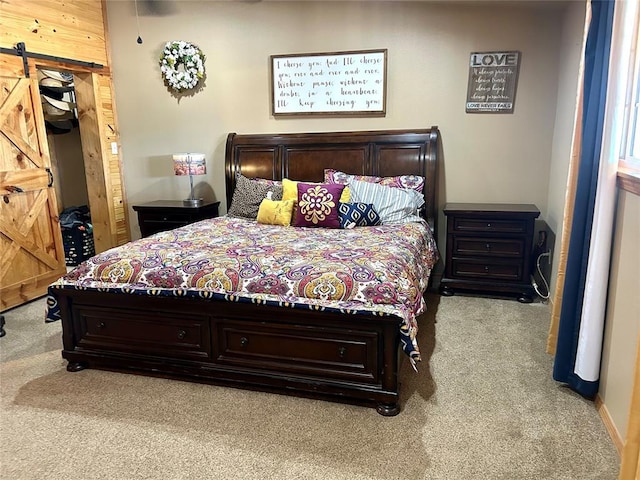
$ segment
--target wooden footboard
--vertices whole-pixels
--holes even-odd
[[[77,371],[88,367],[142,373],[150,375],[326,399],[375,407],[380,414],[389,416],[399,414],[398,393],[398,343],[400,319],[396,317],[362,316],[201,299],[151,297],[80,290],[58,290],[57,294],[62,313],[63,345],[62,356],[69,361],[68,371]]]

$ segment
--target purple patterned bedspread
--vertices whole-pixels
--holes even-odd
[[[346,229],[300,228],[264,225],[251,220],[227,217],[219,217],[158,234],[101,253],[83,263],[50,286],[49,320],[57,319],[55,291],[61,288],[97,289],[135,294],[197,296],[301,308],[332,310],[353,314],[396,315],[402,319],[400,330],[404,350],[414,362],[420,359],[416,338],[417,326],[416,317],[426,309],[423,296],[432,269],[438,258],[435,242],[426,223],[415,223]]]

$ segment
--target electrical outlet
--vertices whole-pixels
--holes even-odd
[[[551,282],[552,266],[552,258],[555,245],[555,235],[553,231],[545,221],[537,219],[535,223],[532,251],[532,259],[531,263],[532,273],[532,284],[536,285],[542,290]]]

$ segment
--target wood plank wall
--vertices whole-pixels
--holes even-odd
[[[113,208],[112,234],[117,245],[121,245],[128,242],[130,238],[128,223],[126,216],[124,186],[122,180],[122,167],[120,155],[112,151],[110,146],[114,143],[119,144],[119,132],[116,121],[116,113],[112,80],[111,76],[102,75],[98,76],[98,96],[100,104],[101,123],[104,127],[103,136],[106,141],[108,168],[107,174],[111,188],[110,195]]]
[[[0,39],[0,47],[13,48],[19,42],[24,42],[28,51],[78,60],[98,63],[109,67],[105,24],[101,0],[2,0],[0,4]]]

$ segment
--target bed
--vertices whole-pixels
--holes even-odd
[[[281,235],[285,244],[301,241],[287,237],[297,230],[308,230],[316,236],[308,251],[321,252],[324,238],[337,237],[346,245],[354,238],[363,246],[401,238],[409,250],[418,248],[410,242],[414,224],[400,225],[395,232],[385,225],[365,229],[370,238],[350,237],[356,230],[264,226],[251,221],[227,217],[199,222],[127,244],[129,266],[157,261],[148,252],[162,251],[160,262],[165,261],[167,247],[183,249],[192,243],[200,256],[192,257],[180,250],[176,260],[192,277],[172,281],[166,270],[159,287],[93,282],[89,270],[110,268],[115,279],[123,270],[114,258],[122,256],[122,249],[104,252],[78,267],[49,287],[49,321],[62,320],[63,340],[62,356],[68,361],[67,371],[74,372],[89,368],[105,369],[331,400],[374,407],[380,415],[391,416],[400,412],[398,371],[401,360],[419,361],[419,351],[415,342],[415,313],[419,313],[431,269],[438,256],[433,243],[430,252],[412,256],[406,263],[419,271],[420,281],[409,282],[401,268],[393,268],[383,276],[399,275],[403,282],[397,293],[419,290],[412,310],[402,305],[361,305],[328,295],[301,300],[264,288],[269,282],[253,282],[249,293],[236,293],[233,279],[238,275],[222,266],[224,280],[216,279],[216,287],[205,292],[180,288],[181,280],[196,287],[204,276],[193,268],[209,261],[202,252],[222,248],[243,254],[243,269],[266,263],[244,248],[268,245],[283,270],[292,255],[270,248]],[[421,189],[425,205],[418,211],[429,234],[435,239],[436,188],[439,139],[437,126],[430,129],[325,133],[228,135],[225,156],[226,203],[230,206],[237,183],[241,177],[275,181],[324,182],[327,170],[381,177],[422,176],[425,180]],[[297,282],[294,272],[288,272],[290,281]],[[304,287],[294,288],[311,290],[307,279]],[[217,274],[210,268],[208,279]],[[340,284],[353,284],[352,278]],[[306,255],[302,247],[297,254]]]

